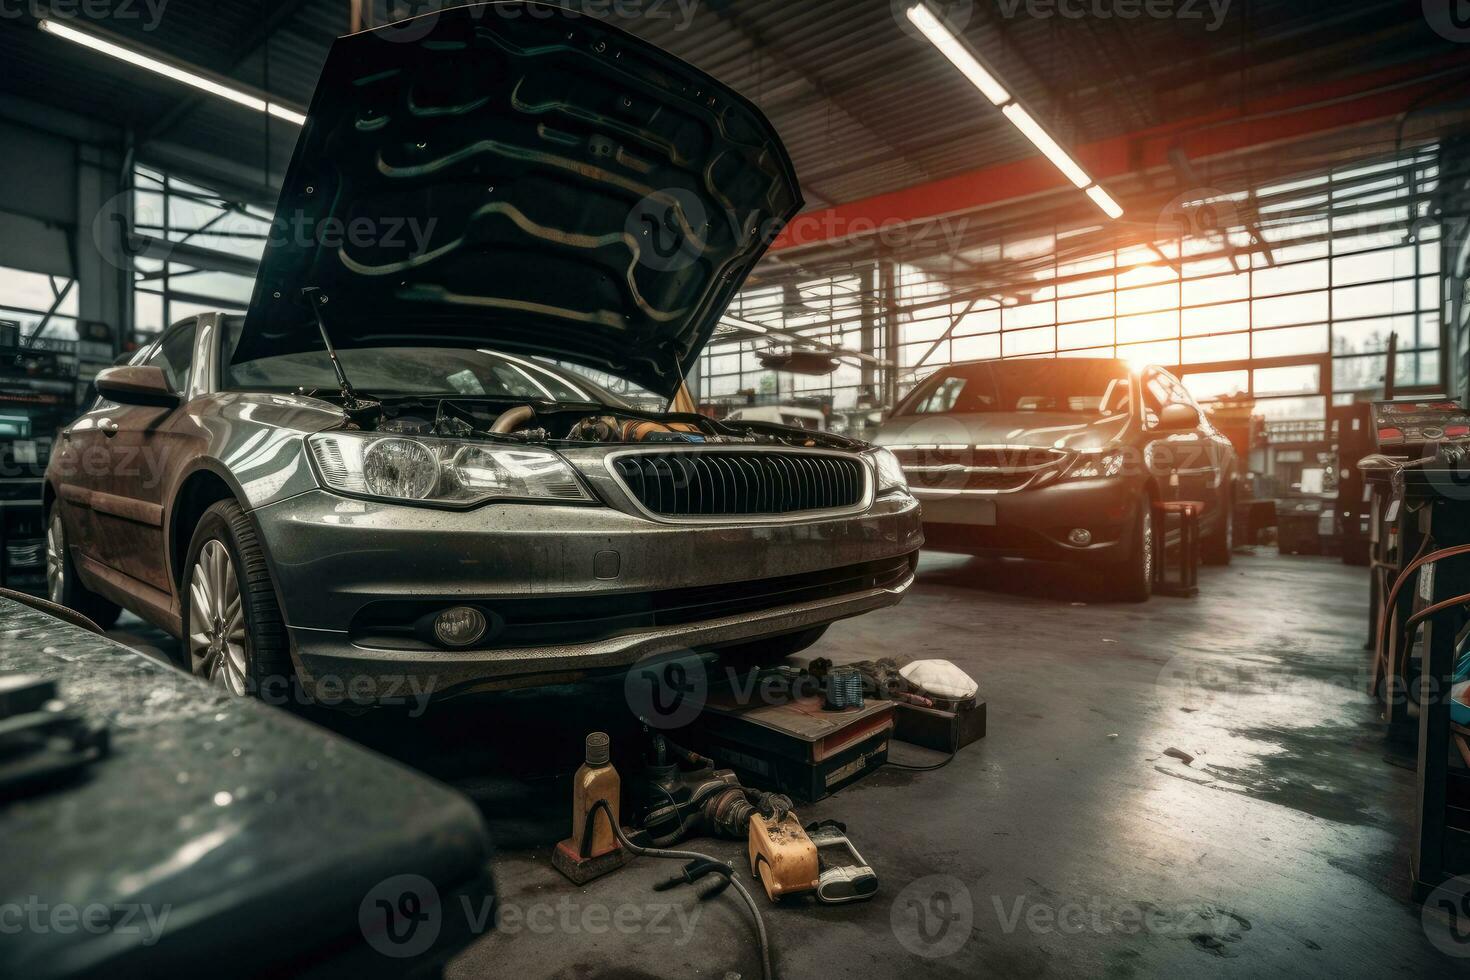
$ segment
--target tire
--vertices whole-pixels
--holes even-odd
[[[1201,541],[1201,559],[1203,564],[1213,566],[1228,566],[1231,562],[1233,543],[1234,509],[1233,498],[1227,496],[1222,508],[1223,520],[1218,523],[1217,531]]]
[[[122,610],[119,605],[93,592],[83,585],[75,567],[71,552],[66,543],[65,527],[59,504],[54,504],[48,516],[46,547],[47,596],[51,601],[80,613],[104,631],[113,628]]]
[[[778,665],[787,658],[803,651],[820,640],[827,630],[829,623],[803,631],[776,636],[720,649],[718,653],[723,662],[745,668],[772,666]]]
[[[1108,568],[1109,592],[1115,599],[1128,602],[1146,602],[1152,594],[1153,567],[1156,560],[1152,530],[1154,518],[1152,500],[1147,493],[1142,493],[1137,502],[1137,517],[1133,523],[1132,539],[1128,559]]]
[[[193,533],[182,572],[181,603],[185,665],[193,674],[220,685],[236,696],[262,697],[267,692],[285,695],[293,690],[293,673],[287,636],[264,555],[252,523],[235,500],[222,500],[208,507]]]

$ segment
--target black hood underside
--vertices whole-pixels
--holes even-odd
[[[700,71],[597,19],[542,5],[504,3],[455,8],[337,40],[329,54],[287,176],[234,363],[323,347],[303,290],[314,290],[335,347],[464,346],[543,356],[600,369],[671,396],[716,328],[719,317],[773,237],[802,204],[791,162],[770,124],[754,106]]]

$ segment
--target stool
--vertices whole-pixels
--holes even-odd
[[[1204,504],[1198,501],[1169,501],[1154,504],[1154,548],[1153,593],[1161,595],[1179,597],[1193,597],[1199,593],[1197,572],[1199,557],[1199,520]],[[1176,517],[1180,534],[1179,547],[1177,553],[1179,568],[1177,581],[1169,581],[1166,540],[1170,516]]]

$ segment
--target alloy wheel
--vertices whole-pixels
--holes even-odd
[[[188,640],[193,673],[225,688],[235,696],[246,695],[246,676],[245,627],[242,598],[237,575],[228,550],[219,539],[211,539],[201,548],[191,573]]]
[[[49,598],[53,602],[61,604],[64,593],[64,530],[59,510],[53,516],[46,533],[45,567]]]

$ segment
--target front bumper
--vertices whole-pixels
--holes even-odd
[[[1038,488],[1006,493],[963,495],[944,491],[920,492],[926,550],[994,557],[1011,557],[1053,561],[1109,563],[1125,560],[1130,556],[1142,487],[1127,479],[1097,479],[1057,483]],[[1066,535],[1072,528],[1085,528],[1092,533],[1092,542],[1085,546],[1072,545]]]
[[[309,694],[348,689],[352,700],[376,700],[404,694],[445,695],[477,689],[557,682],[568,676],[631,665],[644,656],[725,645],[793,632],[898,603],[913,581],[912,561],[902,575],[881,575],[851,592],[814,594],[712,618],[679,621],[663,607],[626,627],[560,642],[544,629],[535,644],[449,650],[387,638],[369,622],[399,604],[414,609],[478,603],[504,610],[583,602],[589,610],[620,606],[647,610],[649,595],[676,589],[718,593],[721,585],[737,590],[767,580],[789,581],[913,555],[923,543],[918,504],[908,496],[881,497],[864,513],[847,517],[773,524],[660,524],[610,507],[507,504],[456,512],[349,499],[318,489],[254,511],[291,639],[299,678]]]

